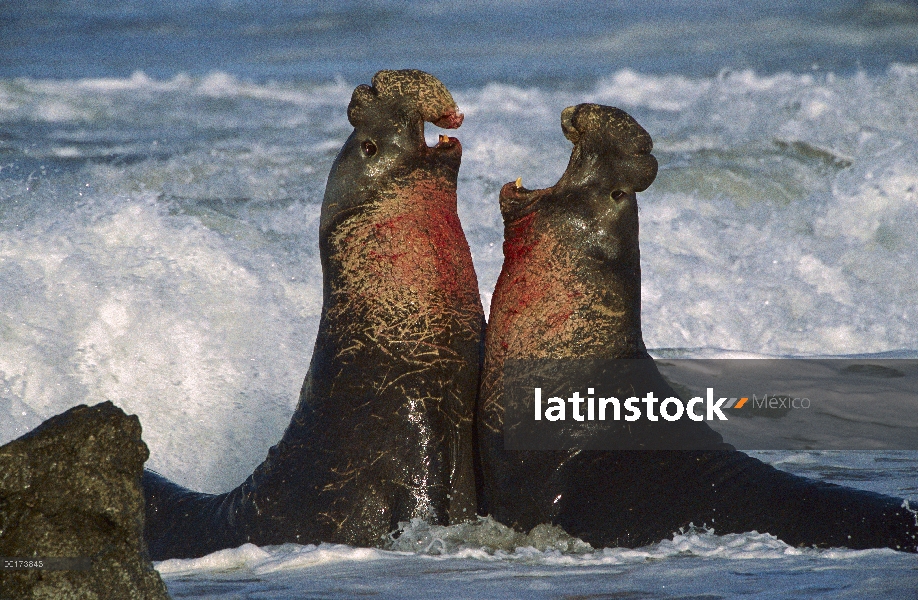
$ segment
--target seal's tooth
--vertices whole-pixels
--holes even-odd
[[[439,133],[439,137],[438,142],[441,143],[448,143],[449,141],[449,137],[445,135]]]
[[[520,176],[515,182],[515,187],[518,188],[522,188],[522,179]]]

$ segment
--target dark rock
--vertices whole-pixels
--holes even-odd
[[[32,431],[0,448],[0,557],[39,560],[64,557],[83,559],[88,569],[72,570],[49,569],[46,561],[43,569],[4,569],[0,578],[0,600],[34,598],[75,599],[165,599],[169,597],[163,582],[152,566],[142,537],[144,521],[144,500],[140,482],[143,465],[150,453],[141,439],[141,427],[137,416],[128,416],[109,401],[92,407],[81,405],[49,419]]]

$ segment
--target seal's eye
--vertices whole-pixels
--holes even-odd
[[[610,194],[613,199],[617,201],[622,199],[623,198],[627,195],[625,191],[619,190],[614,190]]]
[[[368,156],[374,156],[377,152],[377,146],[373,142],[369,140],[365,140],[361,144],[363,152]]]

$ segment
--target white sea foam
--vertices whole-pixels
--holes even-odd
[[[720,536],[695,528],[647,547],[590,549],[584,544],[566,551],[555,547],[516,546],[504,549],[509,538],[526,539],[485,518],[477,524],[435,528],[416,522],[401,532],[415,542],[422,539],[452,540],[439,545],[435,551],[414,552],[356,548],[330,544],[304,546],[289,544],[261,548],[248,544],[195,559],[163,561],[155,564],[173,594],[212,598],[248,597],[277,598],[307,595],[345,597],[368,594],[397,598],[427,598],[445,596],[464,598],[556,598],[586,590],[608,594],[646,596],[656,593],[702,594],[708,589],[747,590],[757,597],[778,598],[791,587],[851,593],[853,598],[879,593],[861,578],[875,569],[894,568],[905,574],[911,557],[889,550],[803,549],[790,547],[772,536],[753,532]],[[905,581],[889,581],[882,586],[894,596],[908,589],[908,574]],[[748,590],[750,572],[771,583]],[[793,582],[781,581],[789,572],[793,573]]]
[[[572,565],[585,566],[636,564],[679,556],[712,557],[727,559],[772,559],[803,555],[830,560],[856,557],[879,552],[889,554],[891,550],[870,551],[801,549],[789,546],[771,535],[754,532],[719,536],[709,531],[694,529],[673,535],[671,539],[640,548],[591,548],[588,544],[564,534],[559,527],[539,526],[540,532],[525,534],[514,532],[488,518],[482,518],[478,524],[463,524],[446,527],[430,526],[418,520],[399,532],[411,538],[408,544],[395,543],[396,550],[357,548],[336,544],[305,545],[291,544],[261,547],[251,544],[219,551],[196,559],[170,559],[156,563],[156,568],[162,575],[175,577],[210,572],[244,572],[262,574],[286,570],[310,568],[336,563],[390,561],[406,556],[435,557],[546,566]],[[434,543],[418,544],[422,540]]]

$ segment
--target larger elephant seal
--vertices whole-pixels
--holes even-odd
[[[146,538],[153,558],[192,557],[248,542],[259,544],[334,542],[377,547],[399,522],[418,517],[439,525],[470,519],[475,515],[472,418],[477,390],[484,319],[470,252],[457,215],[456,185],[462,150],[458,139],[442,136],[434,148],[425,144],[424,121],[455,129],[463,120],[448,90],[435,78],[418,70],[377,72],[371,86],[356,87],[347,112],[354,129],[334,162],[327,183],[320,221],[320,249],[324,280],[322,316],[312,358],[296,411],[283,437],[253,474],[236,489],[221,495],[196,494],[147,471],[144,480],[147,502]]]
[[[590,440],[564,451],[510,450],[504,445],[504,367],[510,359],[649,359],[642,339],[640,313],[640,266],[636,193],[651,185],[657,170],[650,136],[625,112],[611,107],[585,104],[563,110],[562,129],[575,146],[567,170],[554,187],[530,191],[517,184],[506,184],[499,195],[505,224],[504,263],[491,303],[478,412],[480,510],[517,529],[526,530],[540,523],[554,523],[595,546],[637,546],[656,542],[691,524],[707,524],[720,534],[751,531],[768,532],[793,545],[884,547],[915,551],[918,531],[914,514],[898,499],[808,480],[778,470],[731,448],[704,423],[690,423],[677,430],[683,439],[664,450],[584,451]],[[661,379],[656,384],[673,396],[678,395]]]

